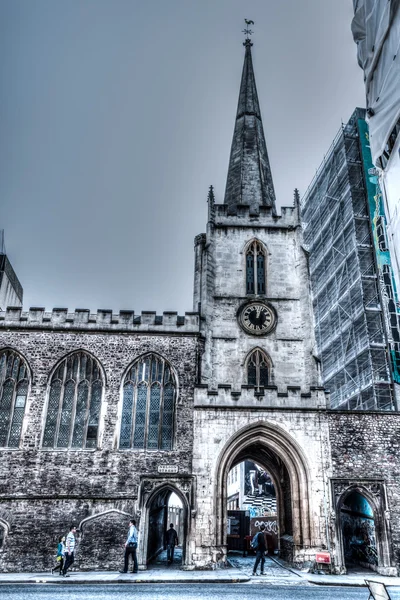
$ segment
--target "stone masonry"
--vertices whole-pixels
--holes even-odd
[[[49,568],[58,536],[65,531],[71,522],[78,524],[87,521],[81,532],[85,537],[79,557],[80,568],[117,567],[121,562],[121,546],[130,514],[139,517],[141,508],[138,502],[143,478],[151,477],[160,484],[167,478],[159,473],[161,465],[176,466],[179,475],[191,474],[193,435],[193,390],[196,379],[198,343],[195,317],[182,318],[180,326],[167,325],[167,334],[160,325],[144,332],[130,330],[110,332],[105,324],[101,331],[95,323],[90,331],[87,323],[83,332],[73,328],[72,322],[66,331],[60,321],[56,324],[51,313],[42,324],[32,320],[37,312],[22,313],[19,319],[8,320],[11,313],[14,318],[17,311],[9,311],[0,322],[0,348],[16,348],[26,360],[31,372],[31,380],[20,445],[18,449],[2,450],[0,465],[0,522],[6,530],[6,538],[0,549],[0,569],[5,570],[40,570]],[[94,450],[62,450],[42,449],[41,442],[46,414],[47,388],[53,368],[67,355],[77,350],[85,350],[98,360],[104,372],[105,382],[98,445]],[[154,351],[170,362],[179,383],[177,403],[174,446],[172,451],[118,450],[119,412],[123,377],[129,365],[140,356]],[[40,540],[40,548],[33,554],[19,551],[33,535]],[[97,535],[88,535],[94,531],[107,529],[108,553],[97,553],[102,544]],[[89,528],[88,517],[100,516]]]

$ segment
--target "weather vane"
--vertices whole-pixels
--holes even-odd
[[[254,25],[254,21],[252,20],[244,19],[246,24],[246,26],[244,30],[243,31],[244,34],[248,37],[253,34],[253,32],[249,27],[250,25]]]

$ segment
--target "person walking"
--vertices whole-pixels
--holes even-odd
[[[76,531],[76,527],[72,524],[66,539],[65,557],[63,571],[63,577],[69,577],[69,574],[67,574],[68,569],[71,567],[74,561],[74,554],[76,542],[75,535]]]
[[[260,531],[255,534],[251,543],[252,548],[256,551],[256,558],[252,574],[253,576],[257,575],[257,568],[261,560],[261,570],[260,575],[265,575],[264,571],[265,559],[265,553],[267,549],[264,531],[265,531],[265,525],[262,523],[260,526]]]
[[[52,576],[58,569],[60,577],[63,573],[64,556],[65,550],[65,540],[66,540],[65,536],[60,536],[57,548],[56,562],[56,566],[51,569]]]
[[[178,536],[176,531],[174,528],[173,524],[171,522],[170,527],[167,531],[165,536],[165,540],[167,548],[167,564],[173,564],[175,546],[178,545]]]
[[[136,521],[132,519],[129,523],[128,537],[125,544],[124,569],[119,572],[122,573],[127,573],[129,564],[129,556],[132,555],[133,563],[133,568],[132,573],[138,573],[137,550],[138,538],[138,534],[136,526]]]

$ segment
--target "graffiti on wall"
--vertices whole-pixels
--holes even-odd
[[[265,526],[264,534],[266,539],[267,547],[269,552],[275,552],[278,548],[278,540],[279,534],[278,523],[276,517],[266,517],[262,518],[250,518],[250,534],[252,538],[261,529],[259,529],[262,524]]]
[[[369,133],[368,126],[365,120],[359,118],[358,125],[366,183],[374,246],[377,262],[380,283],[381,295],[384,306],[382,307],[386,324],[391,360],[393,381],[400,383],[400,308],[386,235],[387,225],[381,188],[379,182],[378,173],[372,162],[369,140]]]

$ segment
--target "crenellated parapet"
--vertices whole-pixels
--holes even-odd
[[[239,408],[275,409],[292,409],[323,410],[329,408],[329,396],[323,387],[311,387],[305,393],[300,387],[294,386],[288,386],[284,389],[278,389],[277,386],[268,386],[259,388],[249,385],[242,385],[239,389],[234,388],[230,385],[218,385],[217,389],[212,389],[207,385],[196,385],[194,392],[194,404],[195,408]]]
[[[117,313],[107,309],[100,309],[95,313],[91,313],[89,309],[77,309],[73,312],[69,312],[67,308],[55,308],[50,312],[40,307],[33,307],[24,312],[20,307],[9,307],[4,311],[0,311],[0,328],[37,329],[50,330],[120,331],[170,333],[191,334],[199,332],[199,314],[192,312],[187,312],[181,317],[177,312],[167,311],[159,315],[152,311],[142,311],[139,315],[130,310],[121,310]]]
[[[248,204],[237,204],[235,214],[229,214],[229,207],[225,204],[215,204],[215,226],[263,227],[274,228],[292,229],[300,226],[300,224],[297,207],[281,207],[281,215],[277,215],[273,208],[268,206],[260,206],[256,214]]]

